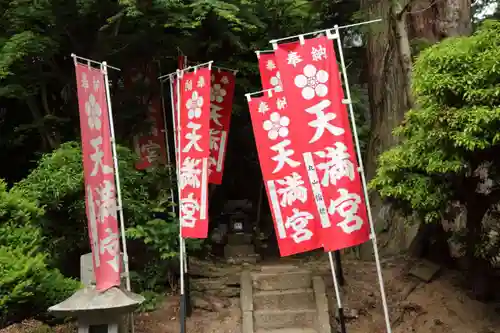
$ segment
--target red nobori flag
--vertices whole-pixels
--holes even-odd
[[[262,84],[264,90],[275,88],[276,91],[282,91],[281,76],[277,66],[275,58],[275,54],[271,52],[272,53],[257,53],[258,61]]]
[[[207,68],[199,68],[195,71],[183,73],[180,80],[181,95],[180,112],[180,126],[181,134],[179,152],[180,160],[179,169],[180,207],[181,233],[183,238],[206,238],[208,233],[208,160],[210,156],[209,142],[210,118],[210,88],[211,70]]]
[[[289,127],[295,122],[299,121],[293,114],[294,109],[283,103],[284,93],[268,91],[262,97],[252,98],[249,102],[250,113],[264,181],[274,222],[275,229],[281,256],[285,256],[313,250],[321,247],[320,236],[318,232],[318,218],[311,185],[308,182],[308,174],[301,156],[296,150],[296,145],[302,138],[289,131]]]
[[[225,71],[217,70],[212,72],[211,80],[212,84],[211,86],[210,109],[210,148],[209,171],[209,183],[216,184],[222,184],[223,171],[230,123],[235,85],[235,74]]]
[[[325,37],[305,40],[303,46],[298,42],[279,45],[275,53],[278,67],[282,75],[282,82],[288,104],[294,106],[294,120],[302,125],[297,131],[291,131],[302,139],[297,141],[296,148],[304,157],[304,161],[309,170],[309,178],[313,188],[320,218],[320,223],[323,245],[326,251],[331,251],[357,245],[369,240],[369,227],[367,213],[349,121],[345,106],[342,102],[343,92],[339,76],[339,72],[332,41]]]
[[[166,152],[165,129],[160,92],[157,82],[157,72],[150,66],[144,66],[144,68],[136,68],[132,69],[128,79],[124,83],[129,87],[140,82],[149,87],[148,92],[142,96],[138,96],[140,103],[148,107],[147,121],[149,126],[148,130],[135,136],[134,141],[135,149],[140,158],[135,167],[140,170],[146,169],[158,164],[166,164]]]
[[[75,65],[79,106],[85,187],[87,219],[93,257],[94,270],[96,281],[96,290],[103,291],[120,284],[120,252],[115,183],[109,119],[104,77],[102,71],[82,64],[76,63]]]

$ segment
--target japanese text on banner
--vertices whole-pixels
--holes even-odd
[[[207,68],[198,68],[196,72],[184,72],[180,81],[181,98],[180,109],[180,127],[181,133],[179,154],[180,158],[179,172],[180,204],[181,235],[185,238],[206,238],[208,233],[208,160],[210,156],[210,87],[211,71]]]
[[[300,138],[292,136],[289,129],[292,123],[298,121],[293,115],[293,109],[289,108],[282,92],[273,92],[270,97],[266,91],[262,97],[252,98],[249,102],[249,106],[261,168],[272,214],[280,252],[281,256],[285,256],[317,249],[321,246],[319,235],[317,229],[318,220],[311,186],[307,180],[307,172],[301,155],[294,150]]]
[[[120,252],[115,183],[108,111],[104,78],[101,70],[92,68],[86,65],[75,64],[79,107],[85,187],[87,219],[92,251],[97,290],[103,291],[120,284]]]
[[[258,60],[260,75],[261,76],[262,88],[265,90],[274,88],[278,92],[282,92],[281,76],[276,63],[275,54],[273,53],[260,53],[258,56]]]
[[[210,147],[209,170],[209,183],[216,184],[221,184],[223,172],[231,115],[233,98],[235,85],[235,74],[224,71],[217,70],[212,72],[211,78],[210,115]]]
[[[125,82],[125,89],[133,89],[140,85],[144,86],[146,93],[137,97],[139,105],[147,106],[147,116],[146,123],[148,130],[138,134],[134,138],[134,143],[135,149],[140,158],[136,165],[136,169],[143,170],[149,168],[159,163],[164,165],[166,162],[165,126],[163,117],[160,88],[156,81],[157,73],[152,65],[146,65],[138,68],[133,68],[128,78]]]
[[[278,45],[276,52],[276,61],[281,74],[282,82],[288,104],[293,105],[297,121],[301,126],[291,130],[291,136],[297,138],[297,151],[301,154],[308,169],[309,179],[313,189],[321,222],[323,245],[326,251],[331,251],[357,245],[369,240],[369,227],[356,155],[353,143],[346,106],[342,103],[343,93],[339,72],[332,41],[325,36],[312,39],[306,39],[303,45],[298,42]]]

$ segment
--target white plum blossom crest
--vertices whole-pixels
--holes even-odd
[[[269,139],[274,140],[280,137],[284,138],[288,136],[289,131],[287,127],[288,127],[290,123],[290,119],[284,115],[283,117],[277,112],[273,112],[268,120],[264,121],[263,125],[263,129],[267,131]]]
[[[311,100],[316,96],[321,97],[325,97],[328,92],[328,88],[325,84],[328,80],[329,76],[327,72],[323,70],[318,71],[314,65],[309,64],[304,67],[303,73],[305,74],[300,74],[295,77],[294,82],[297,87],[302,89],[301,93],[303,98],[307,100]]]
[[[199,95],[197,91],[193,91],[191,98],[186,102],[186,106],[188,109],[188,118],[190,119],[199,118],[201,115],[201,111],[202,113],[201,106],[202,108],[204,102],[203,97]]]
[[[280,92],[282,91],[282,87],[280,73],[279,71],[277,72],[276,72],[275,76],[272,76],[270,80],[270,84],[272,85],[276,92]]]
[[[92,94],[90,94],[88,99],[89,100],[85,102],[85,111],[88,117],[88,122],[89,128],[99,130],[101,129],[101,118],[102,112],[100,106],[97,102],[96,97]]]
[[[215,101],[219,103],[222,103],[227,93],[225,89],[219,84],[215,84],[212,86],[210,99],[212,102]]]

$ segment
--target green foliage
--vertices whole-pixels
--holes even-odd
[[[23,180],[13,187],[12,192],[19,193],[44,207],[46,212],[40,226],[45,232],[47,239],[45,247],[52,257],[56,266],[66,270],[64,266],[75,262],[75,257],[89,250],[89,246],[84,196],[82,156],[80,145],[74,142],[67,142],[52,153],[44,155],[40,160],[37,167]],[[167,212],[171,211],[170,200],[170,189],[168,169],[164,168],[157,168],[146,172],[135,170],[136,155],[130,150],[118,145],[119,166],[125,221],[128,236],[142,241],[162,259],[175,257],[178,247],[178,222],[171,214],[168,221],[153,218],[153,212]],[[200,242],[193,242],[193,248],[199,247]]]
[[[0,328],[11,321],[24,318],[24,316],[37,315],[44,313],[47,308],[69,296],[79,286],[78,282],[64,277],[58,270],[49,268],[46,262],[46,255],[42,253],[43,245],[42,231],[36,226],[37,221],[43,216],[43,209],[41,209],[18,193],[8,192],[5,183],[0,179]]]
[[[395,130],[395,134],[403,137],[402,143],[381,155],[379,159],[379,168],[370,186],[379,191],[382,197],[394,200],[409,213],[417,212],[428,222],[437,221],[442,215],[451,199],[463,200],[466,190],[460,185],[482,161],[496,159],[500,136],[498,130],[500,123],[500,64],[498,54],[500,43],[500,23],[496,21],[485,21],[474,35],[470,37],[451,38],[424,50],[415,62],[413,87],[416,97],[418,109],[408,112],[402,125]]]

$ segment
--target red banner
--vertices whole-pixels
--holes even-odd
[[[293,147],[304,157],[320,215],[320,222],[323,245],[326,251],[331,251],[357,245],[369,240],[369,227],[354,145],[352,139],[348,114],[345,106],[342,102],[343,94],[333,43],[326,36],[305,40],[303,46],[298,42],[278,45],[276,52],[276,61],[282,75],[282,82],[288,104],[294,106],[293,122],[301,124],[300,129],[290,131],[295,138]],[[328,214],[324,214],[327,208]]]
[[[264,90],[275,88],[278,92],[282,91],[281,76],[276,63],[275,54],[271,52],[272,53],[259,53],[257,54],[262,84]]]
[[[127,86],[132,87],[134,84],[141,83],[148,87],[147,92],[142,96],[138,96],[142,105],[147,105],[148,111],[147,118],[148,126],[148,130],[137,135],[134,139],[134,143],[135,149],[140,158],[135,167],[140,170],[146,169],[158,164],[166,164],[166,151],[165,126],[162,109],[161,95],[159,87],[157,83],[158,72],[153,69],[152,65],[147,65],[142,68],[133,68],[129,77],[125,82]]]
[[[297,126],[301,125],[293,114],[294,108],[288,107],[284,100],[284,93],[268,91],[264,96],[250,99],[249,105],[258,153],[262,172],[272,214],[281,256],[285,256],[313,250],[321,247],[316,208],[311,185],[308,181],[308,174],[301,155],[294,149],[303,138],[289,130],[295,121]]]
[[[229,72],[218,70],[213,72],[211,78],[212,80],[210,102],[210,148],[209,171],[209,183],[216,184],[221,184],[222,180],[225,156],[230,123],[235,85],[235,75]]]
[[[210,126],[210,90],[211,71],[207,68],[198,68],[197,71],[183,73],[180,82],[181,93],[180,114],[180,164],[179,176],[181,233],[183,238],[206,238],[208,233],[208,161],[210,154],[210,138],[209,134]]]
[[[120,251],[116,196],[112,150],[108,112],[108,106],[106,98],[106,88],[102,71],[82,64],[75,64],[81,130],[83,163],[89,236],[91,243],[97,290],[103,291],[120,284]]]

